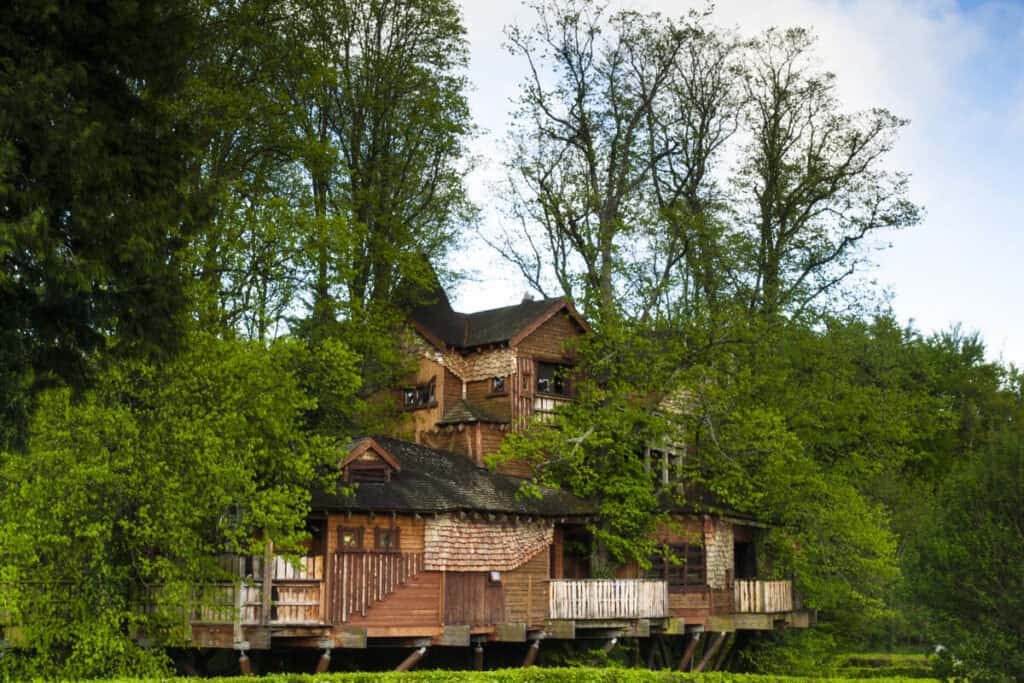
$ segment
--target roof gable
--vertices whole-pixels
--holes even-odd
[[[394,472],[401,472],[401,465],[397,459],[374,439],[368,437],[359,441],[351,448],[349,453],[344,460],[339,463],[339,469],[344,469],[354,462],[360,460],[370,459],[375,457],[390,467]]]
[[[414,327],[431,343],[440,348],[448,346],[463,349],[503,343],[514,345],[527,336],[556,314],[565,311],[584,332],[590,332],[590,327],[570,303],[561,297],[537,300],[524,300],[520,304],[466,314],[453,311],[445,297],[433,303],[417,307],[410,315]]]

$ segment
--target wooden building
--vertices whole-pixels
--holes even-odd
[[[646,572],[635,563],[622,568],[615,579],[592,579],[588,552],[590,505],[562,491],[544,491],[539,499],[519,496],[521,478],[530,469],[512,462],[493,472],[482,465],[485,457],[497,449],[505,435],[573,400],[571,340],[589,331],[586,323],[564,299],[526,300],[518,305],[470,314],[455,313],[441,292],[435,301],[414,311],[411,317],[418,368],[394,393],[406,416],[398,438],[363,438],[352,444],[339,462],[344,481],[355,486],[354,496],[324,490],[313,493],[310,550],[296,565],[277,557],[224,559],[243,579],[238,587],[226,586],[225,602],[232,609],[198,614],[192,625],[193,642],[198,646],[237,648],[314,647],[324,649],[325,662],[333,649],[404,645],[412,649],[407,668],[431,646],[476,647],[479,666],[483,644],[496,641],[524,643],[525,664],[531,662],[543,639],[597,638],[613,644],[621,637],[677,636],[690,638],[678,667],[704,668],[731,632],[809,626],[814,615],[801,609],[790,582],[758,579],[756,540],[760,526],[756,521],[727,515],[678,511],[675,524],[660,531],[660,538],[678,561],[658,556]],[[716,634],[699,658],[694,655],[704,633]]]

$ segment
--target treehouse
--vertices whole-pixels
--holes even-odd
[[[339,490],[314,492],[309,526],[312,538],[307,555],[294,563],[275,556],[224,559],[241,580],[238,588],[227,587],[230,620],[199,613],[191,626],[196,646],[250,648],[306,647],[323,649],[326,662],[332,649],[406,645],[413,653],[399,668],[408,668],[431,647],[475,647],[477,666],[482,666],[482,647],[491,641],[524,643],[524,664],[531,663],[544,639],[602,640],[611,648],[620,637],[690,636],[678,666],[702,669],[712,664],[727,635],[738,630],[810,626],[813,615],[801,609],[789,581],[759,581],[756,545],[761,523],[729,514],[679,510],[658,535],[666,554],[654,558],[646,570],[636,562],[621,568],[615,578],[595,578],[591,571],[590,505],[564,492],[544,490],[538,498],[520,496],[522,477],[531,474],[527,466],[509,462],[493,472],[482,465],[508,433],[546,416],[573,397],[571,339],[588,332],[587,322],[563,299],[525,300],[518,305],[470,314],[455,313],[441,291],[434,302],[416,309],[410,317],[418,368],[393,394],[404,412],[403,439],[384,437],[358,439],[340,458],[341,477],[354,494]],[[695,656],[704,633],[716,633],[699,658]]]

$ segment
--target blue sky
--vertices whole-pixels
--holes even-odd
[[[818,52],[824,67],[837,73],[841,97],[851,110],[880,105],[912,121],[891,157],[892,168],[912,173],[912,197],[926,208],[926,217],[918,227],[884,236],[891,247],[874,255],[875,268],[863,275],[893,293],[892,305],[898,316],[926,332],[943,329],[956,322],[983,334],[991,357],[1024,366],[1024,44],[1024,0],[718,0],[713,22],[750,35],[770,26],[811,26],[819,37]],[[530,24],[531,13],[514,0],[501,4],[486,0],[463,0],[471,52],[471,108],[484,133],[472,146],[480,162],[470,184],[475,199],[484,209],[485,225],[499,221],[489,183],[500,170],[500,142],[524,67],[501,48],[503,25],[516,22]],[[469,311],[513,303],[521,299],[526,287],[516,274],[495,260],[485,246],[469,242],[459,264],[477,273],[456,292],[456,305]],[[616,5],[677,15],[704,4],[667,0],[618,1]]]

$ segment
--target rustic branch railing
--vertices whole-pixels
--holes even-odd
[[[615,619],[660,618],[669,616],[667,582],[662,580],[632,579],[617,580],[611,579],[585,579],[581,580],[550,580],[549,613],[551,619]]]
[[[771,613],[788,612],[794,609],[792,582],[787,580],[773,581],[737,580],[734,584],[734,612],[739,613]]]
[[[336,552],[333,556],[330,604],[328,610],[331,623],[346,623],[352,615],[357,614],[365,617],[368,608],[375,602],[381,601],[423,570],[423,555],[418,553],[348,552]]]

